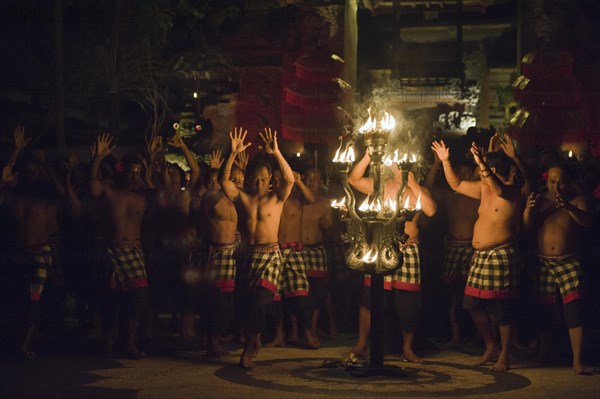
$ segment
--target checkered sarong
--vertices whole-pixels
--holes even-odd
[[[263,287],[269,290],[276,296],[279,291],[279,284],[281,272],[281,254],[277,243],[269,244],[255,244],[249,246],[247,261],[249,262],[245,270],[246,275],[244,281],[247,286],[248,291],[252,291],[259,287]]]
[[[116,288],[118,287],[125,292],[130,291],[134,289],[147,287],[148,283],[141,243],[138,239],[129,241],[115,241],[109,242],[105,248],[112,267],[111,287]]]
[[[581,291],[582,271],[580,262],[574,254],[570,254],[559,256],[539,256],[539,263],[534,284],[536,293],[540,302],[550,304],[555,302],[555,293],[558,286],[562,297],[563,304],[582,298]]]
[[[321,244],[317,244],[319,245],[305,246],[303,251],[306,264],[306,272],[307,276],[311,277],[320,278],[328,278],[328,264],[327,253],[325,247]]]
[[[23,264],[30,268],[28,271],[29,279],[29,294],[31,301],[39,301],[43,292],[53,265],[52,251],[52,247],[49,243],[41,246],[33,248],[27,248],[23,250],[21,254],[22,258],[21,260]]]
[[[392,277],[392,288],[407,291],[421,291],[420,260],[419,243],[417,238],[406,241],[399,249],[403,256],[403,263],[401,267],[395,271]]]
[[[460,240],[447,238],[445,241],[445,254],[443,274],[443,279],[446,283],[458,280],[467,280],[471,261],[474,251],[471,240]]]
[[[393,283],[393,276],[391,275],[384,275],[384,290],[389,291],[393,290],[392,289]],[[367,287],[371,287],[371,275],[369,274],[365,274],[363,282],[363,286]]]
[[[281,262],[282,266],[281,281],[281,289],[285,297],[309,296],[309,283],[307,277],[306,263],[303,254],[301,243],[280,243],[281,253]]]
[[[481,250],[475,250],[472,260],[470,269],[464,293],[467,295],[478,298],[487,299],[508,298],[515,295],[518,287],[519,275],[519,271],[521,262],[514,244],[510,243],[505,243],[489,249]]]
[[[219,288],[222,293],[228,293],[233,292],[235,287],[236,267],[236,249],[239,243],[235,242],[234,243],[226,244],[210,243],[208,253],[207,266],[209,271],[214,277],[214,287]]]

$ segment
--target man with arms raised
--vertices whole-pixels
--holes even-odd
[[[413,173],[409,171],[406,189],[399,203],[404,204],[408,198],[410,207],[416,208],[417,199],[420,198],[422,208],[412,220],[405,223],[404,232],[408,239],[399,247],[403,257],[403,265],[390,276],[384,276],[384,290],[391,291],[394,306],[399,318],[403,334],[403,357],[406,361],[419,363],[423,361],[414,353],[413,344],[416,330],[420,321],[422,304],[421,291],[421,261],[419,239],[419,223],[422,213],[430,217],[436,213],[437,207],[428,190],[418,184]],[[370,329],[370,294],[364,289],[362,303],[359,309],[359,338],[349,356],[351,360],[353,356],[358,357],[366,355],[366,350]],[[364,175],[370,162],[368,150],[364,156],[354,167],[348,175],[348,182],[359,191],[368,195],[374,192],[374,178]],[[403,182],[402,174],[395,165],[388,172],[384,184],[383,202],[389,199],[395,200]],[[370,287],[370,278],[365,278],[365,285]]]
[[[481,181],[473,181],[461,180],[453,169],[449,160],[450,152],[443,141],[432,143],[432,148],[442,162],[446,179],[451,188],[461,194],[480,200],[478,211],[478,218],[474,226],[472,243],[475,250],[465,289],[464,307],[470,311],[474,322],[485,342],[486,348],[479,365],[484,365],[498,355],[497,361],[492,368],[498,371],[506,371],[509,367],[509,349],[514,331],[515,307],[514,299],[516,295],[519,276],[520,259],[517,252],[516,242],[521,212],[521,189],[515,184],[511,161],[503,152],[488,153],[484,161],[477,146],[473,144],[470,150],[480,170]],[[500,354],[493,329],[492,316],[499,324],[501,343]]]
[[[93,154],[90,179],[91,196],[96,197],[104,196],[107,201],[111,228],[105,250],[110,261],[111,271],[111,277],[110,286],[123,292],[125,303],[128,309],[127,337],[126,350],[131,357],[138,358],[146,355],[138,349],[135,341],[140,319],[145,314],[149,298],[148,281],[141,243],[141,227],[147,203],[144,191],[147,187],[142,180],[143,163],[138,159],[126,157],[124,161],[125,165],[124,175],[118,176],[114,186],[102,180],[99,176],[99,170],[101,161],[114,150],[113,139],[109,134],[100,134],[92,148]],[[112,338],[113,326],[109,324],[106,337],[107,353],[112,354]],[[111,322],[115,321],[115,314],[108,316]],[[117,294],[112,292],[108,294],[111,298]],[[112,311],[116,311],[116,305]]]
[[[243,143],[247,133],[240,128],[231,133],[231,153],[224,167],[223,182],[223,190],[228,198],[233,201],[240,201],[246,214],[246,228],[249,246],[247,259],[249,263],[245,266],[243,279],[245,286],[239,288],[245,291],[247,298],[245,302],[247,309],[243,312],[244,349],[240,359],[240,366],[246,368],[255,367],[251,357],[258,351],[258,337],[265,324],[265,307],[271,302],[274,295],[278,293],[281,268],[281,257],[278,244],[278,232],[284,202],[290,195],[294,182],[294,174],[278,148],[276,132],[267,129],[259,134],[264,143],[265,152],[274,156],[283,175],[283,180],[279,190],[272,192],[270,188],[272,174],[268,165],[258,163],[249,168],[246,177],[247,193],[239,188],[229,179],[236,156],[245,150],[252,143]]]

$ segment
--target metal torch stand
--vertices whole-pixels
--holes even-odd
[[[371,285],[370,289],[371,299],[371,304],[370,321],[371,325],[370,334],[370,360],[368,366],[364,367],[351,367],[349,371],[350,375],[354,377],[359,377],[382,376],[398,378],[405,377],[408,375],[402,367],[384,364],[384,337],[385,333],[384,324],[384,274],[373,272],[371,275]],[[374,242],[379,243],[381,239],[381,224],[372,225]]]

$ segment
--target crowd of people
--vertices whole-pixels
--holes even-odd
[[[335,337],[341,320],[354,314],[358,341],[341,361],[345,366],[367,359],[370,327],[370,277],[348,269],[344,263],[343,224],[332,215],[331,200],[341,196],[339,180],[314,168],[292,168],[278,147],[277,133],[268,128],[259,133],[261,150],[249,159],[245,130],[236,127],[231,133],[227,159],[217,149],[210,154],[208,165],[200,161],[178,134],[166,139],[154,136],[143,151],[134,150],[117,159],[112,135],[99,134],[91,147],[91,161],[86,165],[76,156],[50,158],[52,154],[31,149],[23,127],[13,131],[14,149],[4,164],[0,184],[0,207],[2,214],[2,311],[20,316],[13,349],[26,359],[35,359],[35,348],[43,329],[64,330],[65,302],[74,300],[81,328],[94,330],[106,355],[121,352],[132,358],[145,357],[155,336],[157,314],[168,309],[177,316],[179,335],[183,343],[201,342],[209,357],[225,356],[224,339],[233,335],[243,346],[239,366],[251,369],[260,348],[299,343],[316,350],[324,336]],[[517,329],[530,329],[541,359],[547,359],[555,324],[565,325],[570,341],[573,371],[581,375],[591,371],[583,365],[584,329],[587,318],[586,283],[590,285],[588,269],[598,261],[598,252],[590,249],[597,237],[597,213],[591,202],[598,174],[582,172],[576,160],[562,156],[558,150],[546,149],[535,163],[522,161],[510,139],[497,133],[483,146],[473,143],[467,151],[435,140],[431,145],[432,167],[423,177],[410,171],[406,183],[396,167],[386,170],[382,199],[394,199],[405,184],[402,203],[421,204],[420,212],[403,226],[405,240],[398,246],[403,260],[399,269],[384,277],[386,319],[399,325],[397,335],[404,361],[422,362],[414,343],[425,338],[424,319],[432,316],[427,307],[433,287],[444,289],[444,297],[436,306],[445,306],[448,323],[438,335],[448,339],[447,346],[458,346],[470,335],[483,341],[483,354],[478,363],[502,372],[510,367],[511,348],[522,344]],[[370,195],[376,189],[368,168],[371,159],[367,150],[348,175],[348,181],[358,195]],[[169,146],[184,155],[186,169],[164,159]],[[464,311],[469,311],[475,331],[470,331]]]

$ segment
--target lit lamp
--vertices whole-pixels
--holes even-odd
[[[402,265],[403,259],[399,251],[399,245],[405,241],[404,223],[411,220],[420,208],[420,197],[414,208],[410,207],[410,197],[402,201],[407,186],[408,174],[418,161],[416,155],[404,154],[401,158],[397,150],[388,153],[388,137],[395,127],[395,119],[385,111],[379,122],[369,110],[368,120],[359,129],[353,140],[363,140],[370,156],[370,167],[373,180],[373,191],[357,209],[355,195],[348,183],[348,174],[354,161],[353,143],[341,144],[332,160],[340,173],[345,195],[341,200],[334,200],[331,204],[347,227],[341,239],[349,245],[345,255],[346,263],[350,268],[362,271],[371,275],[371,324],[370,361],[368,367],[350,369],[351,375],[360,376],[378,375],[397,376],[406,376],[402,368],[384,365],[383,360],[383,285],[384,275],[392,273]],[[395,198],[384,198],[385,182],[383,178],[385,167],[396,167],[402,172],[402,183]]]

